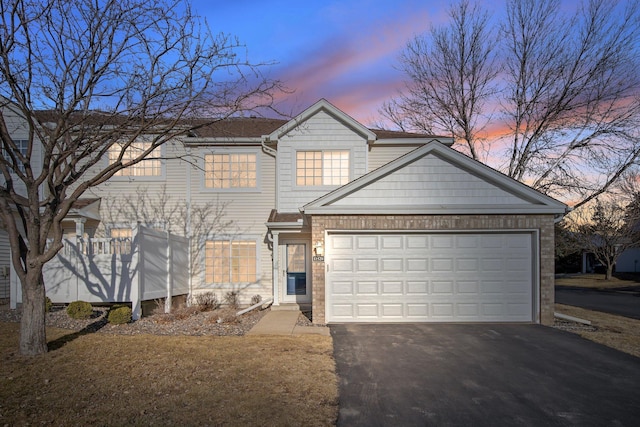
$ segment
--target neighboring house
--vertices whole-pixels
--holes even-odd
[[[368,129],[323,99],[289,121],[259,118],[233,118],[208,127],[162,147],[159,159],[143,161],[86,195],[89,200],[101,199],[99,227],[88,229],[81,206],[72,233],[126,238],[132,227],[131,217],[114,209],[118,201],[133,197],[142,186],[148,195],[164,192],[192,209],[212,202],[225,208],[214,223],[195,234],[188,213],[177,220],[157,217],[151,228],[184,228],[192,243],[191,293],[214,290],[222,300],[226,292],[237,291],[245,304],[255,295],[273,299],[273,305],[311,305],[315,323],[350,322],[553,322],[554,284],[554,221],[565,213],[566,206],[450,148],[451,138]]]

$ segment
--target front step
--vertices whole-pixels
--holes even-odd
[[[274,311],[310,311],[311,307],[311,304],[283,303],[285,304],[275,305],[271,305],[271,310]]]

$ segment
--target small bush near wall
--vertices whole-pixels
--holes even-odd
[[[46,297],[45,304],[45,312],[47,312],[47,313],[51,311],[52,303],[51,299],[48,297]]]
[[[215,310],[220,307],[220,303],[216,295],[214,292],[206,292],[202,293],[194,294],[193,299],[195,304],[199,310],[204,311],[208,311]]]
[[[74,319],[86,319],[90,317],[93,313],[93,309],[90,303],[83,301],[75,301],[70,303],[66,310],[69,316]]]
[[[237,309],[239,306],[239,298],[240,296],[238,291],[230,291],[228,292],[227,292],[224,298],[225,302],[229,307],[233,309]]]
[[[115,305],[110,308],[107,319],[109,323],[117,325],[129,323],[132,318],[132,312],[131,308],[127,305]]]

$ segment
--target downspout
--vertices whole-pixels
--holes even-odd
[[[188,270],[188,285],[189,293],[187,298],[188,302],[192,297],[192,267],[193,263],[191,245],[192,247],[191,222],[191,166],[190,162],[185,162],[186,172],[186,185],[187,189],[186,196],[186,202],[187,208],[186,217],[186,228],[187,248]],[[185,147],[189,156],[191,156],[191,147]]]
[[[279,236],[278,232],[272,232],[270,234],[268,229],[267,234],[267,238],[272,247],[272,302],[273,306],[279,306],[279,291],[278,293],[279,285]],[[268,155],[274,158],[275,164],[275,206],[278,207],[278,187],[279,173],[277,161],[277,151],[265,144],[271,142],[269,135],[263,135],[261,138],[261,146],[263,151]]]

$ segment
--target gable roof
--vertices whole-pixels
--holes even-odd
[[[305,205],[301,210],[307,214],[562,214],[566,212],[566,205],[531,188],[434,140],[425,145]]]
[[[286,123],[267,136],[270,141],[278,140],[291,131],[297,128],[310,118],[319,112],[324,112],[362,136],[368,141],[374,141],[377,135],[372,131],[324,99],[320,100]]]

